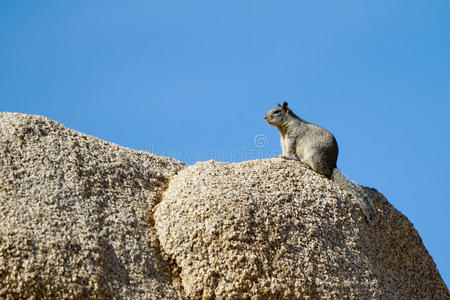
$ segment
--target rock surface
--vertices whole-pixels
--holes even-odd
[[[185,294],[192,298],[253,298],[260,299],[287,298],[340,299],[348,297],[354,299],[431,299],[448,299],[450,295],[422,241],[410,222],[379,194],[374,194],[376,206],[379,214],[375,226],[368,225],[354,198],[347,192],[334,183],[292,160],[272,159],[233,164],[213,162],[203,162],[186,168],[173,177],[161,203],[157,205],[155,216],[156,228],[163,250],[176,262]]]
[[[179,298],[180,294],[173,284],[167,264],[162,261],[157,239],[149,223],[149,210],[159,201],[168,178],[183,167],[182,163],[171,159],[128,149],[76,132],[46,118],[12,113],[0,113],[0,299],[44,299],[74,299],[98,298],[133,299]]]
[[[449,292],[411,223],[379,194],[374,195],[379,217],[373,227],[368,224],[351,194],[325,178],[305,168],[297,161],[275,159],[245,162],[236,164],[205,162],[187,167],[175,160],[128,149],[74,131],[44,117],[0,112],[0,299],[115,299],[252,298],[256,299],[279,298],[450,298]]]

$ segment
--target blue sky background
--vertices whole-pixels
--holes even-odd
[[[205,1],[37,1],[1,0],[0,5],[0,110],[44,115],[76,130],[132,148],[174,157],[189,163],[210,158],[238,161],[273,156],[280,153],[278,130],[264,123],[263,114],[277,103],[286,100],[298,115],[309,121],[326,127],[335,135],[340,147],[339,168],[350,178],[361,184],[376,187],[414,223],[446,283],[450,284],[450,219],[449,215],[450,123],[450,1],[387,0],[367,1]]]

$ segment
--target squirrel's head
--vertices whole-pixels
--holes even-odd
[[[274,126],[281,125],[285,122],[288,121],[288,118],[291,112],[292,112],[288,106],[288,102],[284,102],[282,105],[278,104],[277,107],[274,108],[269,111],[265,114],[264,118],[269,124]]]

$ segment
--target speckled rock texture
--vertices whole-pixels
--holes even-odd
[[[43,117],[0,112],[0,299],[291,299],[450,299],[449,292],[412,224],[379,194],[372,192],[379,215],[373,226],[368,225],[355,200],[349,192],[293,160],[272,159],[230,164],[209,161],[187,167],[175,160],[124,148],[66,128],[62,125]]]
[[[450,295],[431,257],[428,253],[413,225],[380,194],[373,192],[375,205],[379,214],[373,226],[368,225],[353,196],[329,180],[306,168],[297,161],[276,158],[232,164],[213,162],[203,162],[184,169],[172,178],[161,202],[156,207],[154,218],[161,246],[178,271],[184,293],[188,298],[221,299],[411,299],[449,299]]]
[[[161,298],[176,299],[181,297],[167,264],[162,259],[156,235],[151,225],[150,210],[160,199],[169,177],[182,168],[183,164],[177,161],[147,153],[130,150],[66,128],[55,122],[43,117],[0,112],[0,299],[156,299]]]

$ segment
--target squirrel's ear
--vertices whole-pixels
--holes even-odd
[[[278,107],[282,107],[280,106],[282,105],[278,104],[277,103]]]
[[[282,106],[284,109],[288,108],[288,103],[286,102],[284,102]]]

